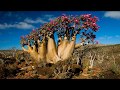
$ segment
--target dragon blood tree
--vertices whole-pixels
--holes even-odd
[[[94,34],[94,32],[98,31],[99,26],[95,23],[99,20],[98,19],[95,15],[94,17],[90,14],[86,14],[84,15],[76,16],[68,15],[70,16],[64,15],[60,16],[54,20],[50,21],[50,22],[45,24],[39,28],[35,30],[32,31],[29,35],[23,36],[21,37],[21,41],[22,49],[30,54],[36,62],[39,62],[43,60],[47,61],[49,63],[55,63],[58,61],[63,60],[61,61],[66,60],[70,58],[75,48],[76,43],[76,36],[79,35],[80,35],[81,42],[85,42],[92,43],[96,37]],[[55,41],[55,34],[56,34],[58,39],[57,44]],[[28,48],[29,49],[25,49],[24,46],[27,46]]]

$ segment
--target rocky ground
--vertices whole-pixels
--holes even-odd
[[[10,51],[8,50],[4,51],[0,51],[0,79],[119,79],[120,77],[120,70],[119,72],[120,66],[120,45],[110,45],[104,46],[99,45],[97,46],[88,46],[80,47],[74,50],[74,52],[72,56],[69,60],[64,61],[60,61],[55,64],[49,64],[45,62],[40,62],[39,64],[34,63],[32,58],[30,57],[28,53],[19,50],[15,51]],[[93,65],[90,63],[93,62]]]

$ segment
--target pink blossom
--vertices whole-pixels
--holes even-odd
[[[72,21],[68,19],[68,23],[70,23]]]
[[[92,15],[92,14],[88,14],[90,18]]]
[[[89,21],[92,21],[92,18],[88,18]]]
[[[67,21],[68,19],[67,15],[66,17],[65,15],[64,20]]]
[[[33,28],[32,32],[36,32],[35,28],[34,30]]]
[[[80,16],[82,16],[82,17],[86,19],[91,17],[91,14],[85,14]]]
[[[91,21],[94,23],[96,23],[96,20],[94,19]]]
[[[21,39],[24,39],[26,37],[22,36],[21,35]]]
[[[87,26],[90,26],[90,23],[88,23]]]
[[[30,36],[26,35],[25,37],[28,38]]]
[[[91,14],[86,14],[85,16],[86,18],[90,18],[91,16]]]
[[[91,21],[94,23],[98,21],[98,18],[94,16]]]
[[[97,26],[96,23],[92,23],[92,26],[95,27]]]
[[[88,24],[86,23],[88,22],[84,22],[84,25]]]
[[[98,27],[93,28],[94,31],[97,31],[98,29]]]
[[[74,19],[74,22],[77,24],[80,22],[76,19]]]
[[[64,16],[61,17],[63,23],[64,20]]]
[[[81,27],[84,28],[86,26],[82,25]]]
[[[68,19],[68,17],[66,16],[63,18]]]
[[[59,22],[55,22],[54,25],[57,25],[58,23]]]
[[[66,16],[62,16],[62,22],[68,20],[68,17]]]
[[[50,31],[51,30],[49,27],[46,29]]]
[[[54,21],[52,20],[51,19],[50,24],[54,24]]]
[[[98,17],[94,16],[94,18],[97,22],[99,20]]]
[[[90,23],[88,22],[83,23],[88,26],[90,26]]]
[[[87,14],[83,15],[84,18],[88,18],[91,17]]]

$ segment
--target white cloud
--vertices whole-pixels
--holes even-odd
[[[30,24],[35,24],[39,23],[43,24],[49,22],[51,20],[55,20],[53,19],[57,18],[52,15],[44,15],[45,18],[43,18],[39,17],[34,20],[30,18],[27,18],[25,19],[21,22],[16,22],[13,24],[3,23],[5,24],[0,24],[0,29],[6,29],[11,28],[24,29],[29,29],[36,28],[32,25]],[[7,14],[8,16],[12,16],[12,12],[8,12]],[[19,18],[21,18],[20,16]]]
[[[117,38],[119,38],[120,36],[119,35],[114,36]]]
[[[20,22],[20,23],[15,25],[15,27],[19,28],[20,29],[29,29],[34,28],[34,26],[24,22]]]
[[[48,22],[40,18],[38,18],[35,20],[29,19],[31,18],[26,18],[24,21],[27,23],[42,23],[43,24]]]
[[[24,22],[29,23],[39,23],[43,24],[55,19],[55,18],[57,18],[52,15],[44,15],[44,18],[42,18],[38,17],[38,18],[34,20],[30,18],[26,18],[24,21]],[[44,19],[45,19],[45,20],[44,21]]]
[[[120,11],[108,11],[103,15],[106,17],[108,17],[116,19],[120,19]]]
[[[3,23],[5,24],[0,24],[0,29],[15,28],[20,29],[29,29],[34,28],[34,26],[24,22],[18,22],[20,23],[11,24]]]
[[[48,19],[48,21],[54,20],[56,17],[53,16],[55,15],[51,15],[47,14],[49,15],[44,15],[44,17]]]
[[[50,21],[55,19],[57,17],[52,17],[48,19]]]

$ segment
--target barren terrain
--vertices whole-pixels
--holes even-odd
[[[80,47],[74,50],[74,52],[72,56],[69,60],[64,61],[60,61],[55,64],[49,64],[45,62],[35,63],[28,53],[24,52],[21,50],[0,50],[0,79],[119,79],[120,77],[120,46],[119,44],[117,45],[100,45],[94,46],[96,45],[86,46],[88,45]]]

